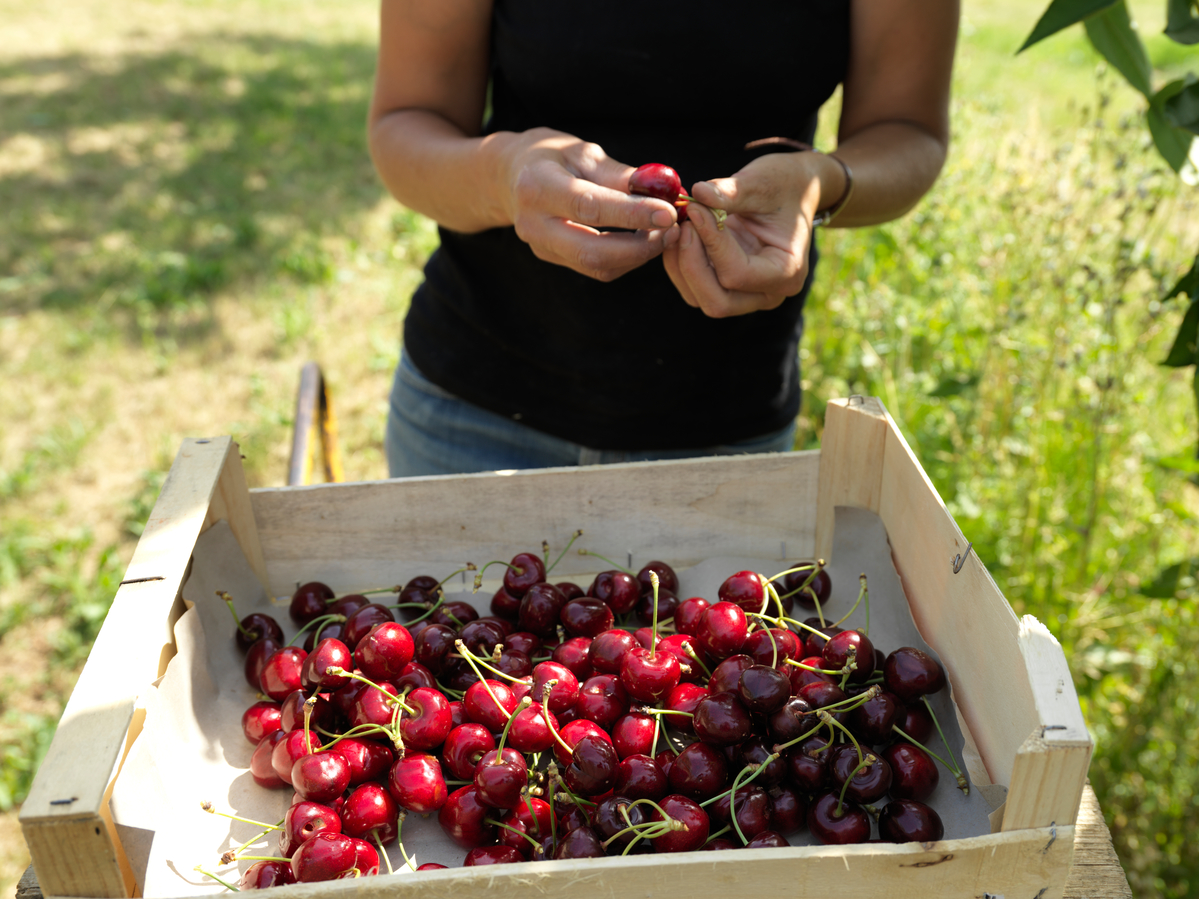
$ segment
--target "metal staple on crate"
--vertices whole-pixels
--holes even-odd
[[[952,560],[953,571],[954,575],[960,572],[971,552],[973,544],[969,542],[964,553],[955,554]]]

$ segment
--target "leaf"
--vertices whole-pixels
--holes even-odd
[[[1075,24],[1083,19],[1112,5],[1119,0],[1053,0],[1017,53],[1021,52],[1044,39],[1071,25]]]
[[[1149,99],[1152,94],[1152,71],[1145,48],[1132,26],[1125,3],[1121,0],[1083,21],[1090,42],[1110,64],[1118,70],[1133,87]]]
[[[1162,110],[1166,120],[1172,125],[1199,135],[1199,82],[1192,73],[1188,73],[1184,81],[1184,87],[1177,93],[1163,102]]]
[[[1161,302],[1167,302],[1181,292],[1193,300],[1199,300],[1199,255],[1196,259],[1186,274],[1182,276],[1172,289],[1166,292],[1161,298]]]
[[[1176,173],[1181,171],[1187,162],[1193,138],[1192,134],[1171,124],[1165,116],[1164,105],[1174,96],[1183,90],[1186,85],[1181,79],[1169,83],[1150,98],[1150,107],[1147,115],[1149,127],[1156,147],[1161,155]]]
[[[1173,40],[1179,43],[1189,45],[1199,43],[1199,19],[1193,14],[1191,0],[1167,0],[1167,23],[1164,33]]]
[[[1160,570],[1153,582],[1143,585],[1139,591],[1141,595],[1151,598],[1161,598],[1165,599],[1174,597],[1178,588],[1178,583],[1183,567],[1182,563],[1176,563]]]
[[[1182,367],[1199,363],[1199,300],[1193,300],[1185,313],[1181,326],[1175,337],[1174,344],[1162,364],[1171,367]]]
[[[1154,463],[1161,468],[1186,474],[1199,474],[1199,459],[1183,456],[1170,456],[1168,457],[1159,457],[1154,459]]]

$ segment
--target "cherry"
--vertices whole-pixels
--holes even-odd
[[[691,683],[680,683],[668,694],[663,703],[663,707],[668,710],[688,713],[684,715],[670,715],[670,723],[675,729],[686,732],[693,732],[692,718],[695,708],[699,701],[710,694],[710,690],[697,684]]]
[[[558,682],[549,688],[548,703],[549,710],[555,714],[559,714],[574,706],[579,696],[580,687],[577,679],[570,669],[554,661],[547,661],[538,664],[533,671],[533,679],[530,692],[536,701],[544,701],[546,688],[550,681]]]
[[[265,889],[276,886],[291,884],[296,882],[289,862],[280,860],[260,860],[252,864],[242,875],[238,883],[239,890]]]
[[[822,608],[828,600],[831,593],[831,580],[826,569],[821,568],[813,578],[811,573],[816,566],[813,562],[800,562],[790,566],[798,570],[790,572],[783,577],[783,593],[792,595],[793,599],[805,608],[814,609],[818,600]],[[801,588],[811,576],[811,582],[800,592]]]
[[[548,638],[555,635],[562,611],[567,603],[565,596],[557,586],[546,582],[540,582],[531,586],[524,595],[518,612],[517,623],[520,629]]]
[[[368,685],[354,694],[354,699],[349,718],[353,726],[374,725],[378,727],[389,727],[395,715],[396,705],[394,697],[399,693],[392,684],[385,682],[377,687]]]
[[[583,596],[565,603],[560,613],[560,622],[569,634],[576,637],[594,637],[606,630],[611,629],[614,623],[614,615],[612,609],[602,601],[593,597]]]
[[[346,645],[352,649],[357,647],[358,643],[375,625],[394,621],[394,617],[389,609],[374,602],[362,607],[347,617],[344,626],[343,638]]]
[[[514,556],[503,577],[503,585],[509,594],[515,597],[522,598],[531,587],[545,580],[545,567],[541,558],[532,553],[522,552]]]
[[[448,870],[447,866],[437,863],[429,862],[418,865],[416,869],[419,873],[421,871],[444,870]]]
[[[592,641],[592,637],[580,636],[575,636],[561,643],[553,649],[552,660],[568,668],[580,683],[591,677],[594,672],[589,657],[589,651]]]
[[[446,799],[439,812],[438,820],[444,832],[460,847],[468,850],[494,840],[494,826],[487,824],[486,820],[495,811],[479,799],[476,788],[472,784],[457,789]]]
[[[425,687],[418,687],[409,693],[405,701],[412,711],[404,711],[399,719],[400,732],[404,743],[409,749],[428,750],[441,746],[452,728],[452,718],[448,701],[440,691]]]
[[[701,740],[720,746],[726,746],[739,743],[748,738],[752,731],[752,720],[749,712],[735,693],[730,691],[715,694],[702,698],[696,705],[692,722],[696,734]]]
[[[377,837],[380,843],[386,845],[397,838],[399,806],[388,791],[380,784],[372,782],[360,785],[346,799],[341,815],[343,833],[355,837],[365,838],[372,841]]]
[[[478,619],[464,625],[458,632],[458,639],[470,650],[478,655],[491,656],[496,646],[502,644],[504,639],[504,630],[498,623],[497,619],[484,620]]]
[[[301,647],[286,646],[281,648],[268,658],[262,668],[259,679],[259,686],[262,692],[275,701],[281,702],[291,693],[301,688],[301,668],[307,654]]]
[[[287,732],[304,728],[306,702],[308,698],[302,690],[296,690],[283,701],[280,708],[280,721],[281,729]],[[321,694],[316,694],[310,717],[310,727],[331,729],[335,724],[337,709]]]
[[[550,726],[546,724],[544,711],[540,703],[534,702],[529,706],[516,712],[509,728],[508,741],[511,746],[521,753],[538,753],[549,749],[555,742]],[[550,722],[555,729],[558,727],[557,718],[549,712]]]
[[[713,670],[707,685],[710,692],[714,693],[737,690],[740,682],[741,674],[746,670],[753,666],[754,662],[750,656],[742,654],[736,654],[724,659]]]
[[[318,833],[305,842],[293,854],[291,865],[296,881],[302,883],[332,880],[358,876],[356,867],[357,849],[352,838],[340,833]]]
[[[289,612],[293,620],[302,625],[325,613],[328,605],[335,597],[334,591],[324,583],[318,582],[310,582],[297,587],[293,594],[289,607]]]
[[[592,639],[588,657],[594,671],[601,674],[620,674],[624,655],[636,645],[637,641],[628,631],[613,629],[601,633]]]
[[[408,663],[397,677],[390,681],[400,692],[406,688],[414,689],[420,687],[424,687],[433,689],[437,688],[437,682],[432,672],[419,662],[414,661]]]
[[[469,720],[482,724],[494,733],[500,732],[515,709],[518,701],[509,687],[495,680],[488,680],[472,684],[465,692],[464,702]]]
[[[394,753],[388,745],[377,741],[347,737],[337,740],[336,748],[346,759],[350,769],[350,785],[354,786],[383,777],[394,759]]]
[[[341,753],[335,750],[326,750],[302,756],[295,761],[291,773],[291,783],[297,794],[304,800],[327,804],[341,796],[349,786],[350,776],[349,764]]]
[[[806,636],[802,656],[814,656],[818,657],[822,655],[823,648],[828,639],[841,631],[841,628],[834,625],[822,625],[818,616],[805,619],[804,623],[810,627],[814,628],[817,633],[805,630]]]
[[[442,760],[453,776],[461,780],[472,780],[475,768],[486,753],[496,748],[495,738],[487,728],[480,724],[469,722],[453,728],[445,740],[441,755]]]
[[[731,850],[739,848],[735,843],[723,837],[719,837],[709,840],[704,846],[700,847],[702,851],[716,851]],[[683,220],[681,216],[679,220]]]
[[[341,615],[347,617],[366,605],[370,604],[370,600],[366,597],[360,594],[350,594],[341,597],[327,607],[325,613],[329,615]]]
[[[287,732],[274,746],[271,757],[271,764],[277,776],[287,784],[291,786],[291,775],[296,761],[302,756],[316,751],[322,745],[319,736],[313,731],[307,731],[308,742],[305,741],[306,732],[302,729]]]
[[[419,632],[414,639],[414,659],[434,674],[440,674],[445,667],[450,654],[454,651],[458,633],[445,625],[430,625]]]
[[[266,637],[254,643],[248,651],[244,663],[244,672],[247,683],[255,690],[261,689],[260,684],[261,673],[268,659],[284,646],[283,641]]]
[[[374,876],[378,874],[380,861],[378,851],[367,841],[357,837],[350,837],[355,851],[355,858],[352,871],[347,876],[351,877]]]
[[[421,753],[410,753],[395,761],[388,774],[387,788],[391,795],[402,808],[422,814],[440,810],[447,802],[447,788],[438,759],[432,755]]]
[[[248,651],[253,644],[264,638],[270,638],[281,644],[283,640],[283,632],[277,621],[271,616],[261,613],[251,613],[241,619],[235,632],[235,643],[244,652]]]
[[[525,860],[524,856],[515,848],[501,845],[481,846],[471,849],[466,856],[462,866],[482,866],[520,862]]]
[[[923,801],[933,792],[939,781],[939,771],[932,759],[923,749],[906,742],[897,742],[888,746],[881,751],[880,755],[892,769],[893,777],[889,792],[893,799],[911,799]]]
[[[356,646],[353,654],[354,662],[364,675],[374,681],[391,680],[399,676],[404,669],[414,658],[414,641],[407,628],[397,622],[383,622],[371,628]],[[347,668],[352,666],[342,665]]]
[[[798,659],[803,645],[794,632],[778,628],[756,630],[749,634],[743,647],[743,652],[752,657],[755,663],[770,666],[783,664],[785,659]]]
[[[543,641],[541,637],[525,631],[515,631],[506,635],[504,641],[506,649],[522,652],[530,657],[538,653],[543,647]]]
[[[669,787],[668,779],[654,760],[647,755],[635,754],[624,757],[619,764],[613,789],[616,794],[633,800],[643,798],[658,800],[667,794]]]
[[[279,850],[285,857],[291,858],[302,844],[319,833],[341,834],[342,826],[340,817],[330,806],[308,801],[301,801],[290,806],[285,814],[279,833]]]
[[[432,623],[444,624],[452,628],[460,630],[466,625],[478,619],[479,615],[478,611],[468,603],[461,601],[449,601],[444,603],[433,612],[429,619]]]
[[[610,730],[613,745],[620,759],[633,755],[647,755],[651,752],[656,721],[652,716],[638,712],[631,712],[620,717],[612,726]]]
[[[521,651],[504,647],[501,651],[498,658],[494,657],[492,663],[497,670],[513,678],[522,679],[530,676],[534,666],[529,656]]]
[[[854,658],[857,668],[849,675],[850,683],[861,683],[869,680],[874,668],[874,646],[867,636],[856,630],[844,630],[830,637],[823,647],[822,656],[825,668],[829,670],[840,670],[845,666],[850,658]]]
[[[848,801],[841,804],[838,812],[839,794],[831,791],[818,795],[809,807],[807,815],[808,828],[822,844],[840,844],[863,843],[870,839],[871,831],[871,820],[869,814],[859,805]]]
[[[520,801],[522,789],[528,785],[528,768],[522,755],[514,749],[506,747],[501,751],[492,750],[484,754],[473,775],[473,781],[480,801],[495,808],[514,809]]]
[[[782,834],[772,830],[766,830],[759,833],[747,842],[746,848],[780,848],[787,847],[791,845]]]
[[[771,829],[783,833],[795,832],[805,826],[808,802],[804,794],[788,784],[781,784],[767,790],[771,803]]]
[[[716,748],[706,743],[697,741],[690,744],[679,753],[671,766],[668,779],[672,791],[699,800],[705,800],[714,796],[722,789],[728,786],[728,768],[724,755]]]
[[[610,570],[598,574],[587,591],[588,595],[599,599],[609,605],[615,614],[622,615],[632,611],[641,596],[640,584],[635,577],[625,572]]]
[[[654,838],[652,842],[655,850],[661,852],[693,851],[700,848],[707,840],[710,829],[708,814],[692,799],[679,795],[670,795],[663,798],[659,804],[669,817],[681,823],[683,829]],[[665,820],[658,811],[654,810],[651,820],[660,821]]]
[[[622,660],[620,676],[621,682],[627,692],[636,699],[651,703],[656,703],[669,693],[679,682],[681,675],[680,666],[676,657],[669,652],[659,652],[636,647],[629,650]]]
[[[502,585],[491,598],[489,608],[493,615],[510,619],[516,619],[522,598],[511,595]]]
[[[865,701],[849,713],[848,724],[860,740],[871,745],[879,745],[887,742],[894,736],[892,728],[899,720],[904,710],[903,705],[894,694],[884,691],[878,695]]]
[[[826,707],[845,700],[849,697],[838,685],[830,683],[816,682],[803,686],[797,695],[806,701],[815,709],[822,709]],[[843,722],[848,713],[841,711],[833,711],[833,717]]]
[[[657,606],[657,616],[659,621],[664,621],[672,617],[676,612],[678,604],[678,598],[673,592],[664,588],[660,588],[658,593]],[[653,593],[642,595],[636,606],[636,617],[645,625],[651,625],[654,615],[654,598]]]
[[[615,782],[619,759],[616,751],[611,742],[596,735],[585,735],[574,744],[569,763],[563,773],[563,779],[571,791],[586,797],[597,796],[609,791]]]
[[[738,789],[735,795],[735,806],[737,823],[742,833],[748,839],[768,830],[771,822],[771,802],[765,791],[755,784]],[[727,791],[710,806],[712,818],[722,823],[731,823],[729,797]]]
[[[759,665],[753,665],[742,672],[739,679],[738,692],[742,701],[750,711],[760,714],[769,714],[778,710],[791,698],[791,684],[788,676],[775,668]]]
[[[798,696],[793,696],[786,701],[782,707],[769,716],[767,723],[771,737],[778,743],[786,743],[796,739],[814,728],[819,722],[810,703]]]
[[[657,198],[674,205],[682,191],[682,185],[678,173],[671,167],[657,163],[650,163],[638,167],[629,177],[629,193]]]
[[[823,673],[819,670],[809,670],[813,669],[823,669],[824,665],[822,657],[818,655],[802,658],[799,662],[803,667],[789,665],[789,675],[791,680],[793,693],[798,694],[801,689],[808,684],[819,682],[832,684],[836,682],[832,676]]]
[[[694,636],[702,649],[714,658],[723,659],[739,651],[744,643],[747,635],[747,627],[745,613],[738,605],[728,602],[717,602],[701,614]]]
[[[570,831],[563,836],[554,852],[554,859],[600,858],[606,854],[600,838],[590,826],[581,826]]]
[[[753,571],[745,570],[733,574],[722,583],[718,590],[718,601],[733,602],[747,613],[764,613],[769,600],[765,584],[765,578]]]
[[[594,814],[594,828],[601,840],[608,844],[609,848],[619,851],[624,849],[637,835],[629,829],[630,825],[635,826],[645,824],[647,815],[645,806],[631,805],[631,799],[623,795],[616,795],[598,802]]]
[[[328,692],[339,689],[349,683],[350,679],[348,675],[342,673],[336,674],[330,673],[330,669],[336,668],[348,671],[353,669],[354,661],[348,648],[341,640],[330,637],[319,641],[301,664],[301,683],[306,690]]]
[[[933,842],[941,840],[944,835],[944,826],[937,812],[922,802],[911,799],[897,799],[885,805],[878,819],[880,837],[887,841],[896,843],[909,842]]]
[[[676,630],[681,634],[685,634],[693,636],[698,625],[699,620],[702,615],[711,605],[707,600],[701,597],[694,597],[681,601],[675,609],[674,622]]]
[[[902,647],[890,653],[886,658],[883,668],[884,682],[888,690],[895,694],[904,702],[912,702],[924,695],[938,692],[945,684],[944,673],[936,660],[921,650],[913,647]]]
[[[618,678],[612,674],[598,674],[587,679],[582,685],[576,707],[582,717],[595,723],[602,728],[609,728],[628,708],[628,697]]]
[[[243,733],[248,741],[255,745],[259,744],[263,738],[276,731],[281,730],[281,707],[279,703],[270,701],[259,701],[250,706],[243,714],[241,720]]]
[[[678,577],[672,566],[665,562],[655,560],[647,563],[641,568],[636,577],[642,594],[652,594],[653,588],[650,573],[656,573],[659,578],[659,590],[667,590],[676,595],[679,589]]]
[[[555,755],[559,763],[563,765],[569,765],[574,747],[585,737],[595,737],[611,744],[611,738],[609,733],[587,719],[579,719],[568,723],[559,730],[559,736],[562,742],[555,741],[554,746]],[[571,753],[563,747],[562,743],[571,748]],[[618,763],[619,758],[613,749],[613,754]]]
[[[250,768],[252,778],[258,785],[268,788],[287,787],[291,785],[284,781],[275,770],[272,763],[273,752],[275,745],[285,737],[285,732],[278,730],[267,735],[258,744],[251,755]]]
[[[934,725],[931,715],[922,702],[914,702],[905,704],[903,712],[896,722],[896,726],[915,741],[926,744],[931,737],[934,730]]]
[[[806,739],[789,751],[786,757],[787,761],[788,775],[790,782],[803,792],[814,794],[824,789],[831,781],[828,764],[828,739],[819,733]]]
[[[787,774],[787,763],[781,756],[774,753],[772,747],[761,736],[752,736],[739,746],[739,760],[741,767],[749,767],[752,771],[760,768],[753,782],[764,789],[768,789],[780,783]]]
[[[835,786],[840,787],[849,781],[845,794],[847,799],[866,804],[876,801],[887,793],[892,783],[892,774],[890,766],[882,758],[871,753],[863,753],[862,759],[870,764],[864,766],[860,763],[857,749],[851,744],[842,744],[833,748],[829,763]]]
[[[330,620],[307,632],[303,645],[304,650],[311,654],[316,644],[325,639],[331,638],[344,642],[344,621],[334,621]]]

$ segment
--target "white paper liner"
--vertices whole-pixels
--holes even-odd
[[[194,870],[197,864],[234,883],[251,861],[221,867],[220,855],[256,835],[261,828],[202,812],[200,802],[211,801],[218,809],[260,822],[279,822],[292,798],[292,791],[258,788],[248,771],[252,747],[241,732],[241,714],[257,697],[243,675],[243,656],[233,640],[233,621],[216,591],[228,590],[236,601],[239,617],[256,611],[271,614],[290,632],[295,632],[285,602],[272,602],[260,585],[227,525],[222,521],[202,535],[195,548],[193,569],[183,594],[191,607],[175,626],[178,652],[158,686],[145,696],[146,721],[113,790],[112,811],[143,896],[150,898],[220,893],[225,888]],[[838,507],[830,575],[833,587],[827,610],[830,620],[843,616],[857,598],[860,573],[866,573],[870,592],[870,637],[884,653],[905,645],[931,651],[914,626],[880,518],[865,510]],[[991,833],[988,802],[977,788],[963,796],[951,775],[942,769],[939,784],[928,801],[943,819],[946,840]],[[771,576],[784,567],[777,559],[723,556],[680,571],[680,598],[703,596],[714,602],[719,585],[733,572],[750,568]],[[434,862],[459,866],[466,854],[441,831],[435,816],[409,815],[403,829],[404,845],[414,863]],[[931,699],[955,758],[961,763],[967,740],[955,705],[946,689]],[[468,601],[486,615],[491,593],[449,595],[448,599]],[[256,855],[277,855],[277,836],[273,834],[255,843]],[[393,580],[401,584],[418,573],[444,577],[449,571],[396,571]],[[388,851],[397,876],[411,876],[395,846]],[[817,845],[806,831],[786,835],[793,846]],[[866,623],[865,607],[860,605],[845,625],[859,627]],[[935,733],[928,746],[940,754],[945,748]]]

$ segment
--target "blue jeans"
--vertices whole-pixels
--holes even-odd
[[[592,449],[537,430],[499,414],[474,406],[428,381],[405,355],[401,355],[391,394],[386,437],[386,453],[391,477],[402,477],[686,458],[704,456],[790,451],[797,431],[795,422],[780,431],[739,442],[695,449],[637,451],[616,451]]]

